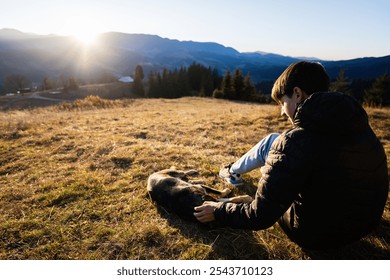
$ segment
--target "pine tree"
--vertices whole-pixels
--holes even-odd
[[[219,74],[218,69],[214,68],[212,71],[213,88],[215,89],[220,88],[222,80],[222,78]]]
[[[249,73],[248,72],[244,80],[243,92],[242,96],[242,100],[248,101],[252,101],[255,97],[256,93],[256,89],[252,82],[251,77]]]
[[[134,79],[132,86],[132,93],[136,95],[136,96],[143,97],[145,96],[145,93],[143,84],[144,74],[142,66],[138,65],[137,65],[135,70]]]
[[[188,76],[188,72],[186,68],[185,67],[181,67],[178,73],[178,78],[177,82],[178,86],[178,92],[180,96],[186,96],[190,95],[190,88]]]
[[[350,86],[351,86],[351,82],[349,80],[345,75],[345,69],[340,69],[339,74],[335,81],[331,84],[330,89],[333,91],[344,93],[350,95],[352,94]]]
[[[187,71],[187,73],[189,84],[191,91],[195,91],[198,92],[201,90],[202,72],[202,67],[200,64],[196,64],[195,62],[192,64],[191,64]]]
[[[227,70],[223,78],[221,86],[221,90],[223,94],[223,97],[227,99],[233,99],[234,95],[233,92],[232,81],[232,77],[230,71],[231,70]]]
[[[148,76],[148,84],[149,88],[147,96],[151,98],[154,98],[159,97],[158,94],[158,88],[157,79],[154,73],[152,72],[150,72]]]
[[[205,97],[209,97],[212,96],[212,95],[214,88],[212,73],[211,69],[210,68],[206,70],[205,70],[202,76],[201,84],[201,88],[199,96]]]
[[[244,78],[241,70],[240,69],[236,69],[232,79],[232,86],[233,90],[232,97],[231,99],[240,100],[245,100],[244,95]]]
[[[164,68],[163,71],[161,78],[161,83],[160,87],[161,97],[166,98],[172,98],[171,93],[170,85],[169,80],[170,75],[168,69]]]
[[[52,86],[50,81],[48,77],[44,77],[42,83],[42,89],[44,90],[48,90],[52,89]]]
[[[390,105],[390,75],[386,73],[375,80],[371,88],[365,91],[365,94],[363,99],[365,104],[369,106],[375,107],[379,107],[386,106]]]

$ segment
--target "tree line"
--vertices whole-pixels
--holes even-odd
[[[386,73],[380,76],[373,80],[356,79],[354,80],[348,78],[345,73],[345,69],[341,69],[338,76],[331,84],[330,89],[333,91],[339,91],[354,97],[358,101],[362,104],[371,107],[379,107],[390,106],[390,74]]]
[[[267,103],[271,102],[270,94],[272,87],[274,81],[264,81],[254,85],[248,72],[245,77],[240,69],[236,69],[233,73],[228,69],[222,78],[216,69],[211,69],[196,63],[194,63],[187,68],[183,67],[172,71],[165,69],[161,72],[150,72],[148,76],[148,80],[145,84],[148,90],[144,90],[142,81],[144,77],[142,67],[137,65],[134,77],[133,93],[140,97],[161,98],[176,98],[186,96],[196,96],[220,98],[234,100],[252,101],[262,103]],[[331,82],[330,90],[342,92],[352,96],[362,104],[372,107],[390,106],[390,74],[386,73],[373,80],[356,79],[354,80],[348,78],[345,74],[345,69],[341,69],[338,76],[335,80]]]
[[[272,87],[274,81],[263,81],[255,85],[251,78],[250,73],[243,74],[241,70],[237,69],[232,72],[228,69],[222,77],[217,69],[204,66],[195,62],[188,67],[182,67],[178,69],[170,70],[164,68],[162,71],[150,72],[145,80],[144,70],[141,65],[137,65],[132,76],[134,81],[130,86],[130,90],[133,95],[138,97],[155,98],[177,98],[187,96],[194,96],[218,98],[266,103],[271,102],[270,94]],[[372,80],[356,79],[349,79],[346,75],[344,69],[341,69],[338,76],[331,82],[331,90],[345,93],[351,95],[362,104],[373,107],[377,107],[390,106],[390,74],[386,73]],[[79,85],[85,83],[73,77],[65,77],[61,75],[57,81],[50,80],[46,77],[44,77],[40,86],[40,90],[47,90],[60,87],[65,91],[70,90],[77,90]],[[22,92],[31,84],[25,76],[16,74],[11,74],[5,78],[2,92]],[[94,82],[105,83],[114,82],[118,80],[112,74],[104,73]]]
[[[137,66],[135,71],[132,92],[139,97],[160,98],[177,98],[187,96],[195,96],[220,98],[234,100],[264,102],[268,102],[269,98],[256,89],[252,81],[249,72],[244,76],[241,70],[237,69],[232,73],[228,69],[222,78],[217,69],[204,66],[200,64],[194,63],[187,67],[181,67],[180,69],[170,70],[165,68],[160,72],[150,72],[145,86],[147,89],[142,88],[142,81],[144,76],[143,71],[141,66]]]

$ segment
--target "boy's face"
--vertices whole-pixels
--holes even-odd
[[[281,108],[281,115],[286,115],[289,119],[292,124],[293,124],[295,112],[299,103],[303,101],[307,96],[300,88],[296,87],[295,86],[293,93],[291,97],[289,97],[286,95],[282,96],[280,100]]]
[[[294,116],[297,106],[298,102],[299,103],[297,99],[295,94],[294,94],[290,97],[289,97],[285,95],[281,98],[280,102],[281,106],[281,116],[286,115],[292,124],[293,124]]]

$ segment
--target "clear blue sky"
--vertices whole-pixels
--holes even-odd
[[[64,35],[94,33],[110,31],[133,33],[153,34],[172,39],[206,42],[216,42],[236,49],[241,52],[252,51],[272,52],[284,55],[315,57],[334,60],[371,56],[381,56],[390,55],[390,0],[322,0],[318,1],[290,0],[168,0],[161,1],[141,0],[1,0],[0,28],[14,28],[21,31],[42,34],[57,34]]]

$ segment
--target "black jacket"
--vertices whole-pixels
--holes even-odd
[[[277,221],[292,240],[304,247],[316,249],[340,247],[357,240],[371,232],[380,222],[388,195],[389,184],[386,155],[382,146],[369,125],[366,112],[352,97],[339,93],[315,93],[305,100],[297,109],[294,120],[294,128],[281,134],[274,142],[267,158],[265,166],[261,168],[262,175],[254,201],[250,204],[239,204],[225,203],[215,210],[215,218],[219,224],[235,228],[252,229],[264,229],[270,227]]]

